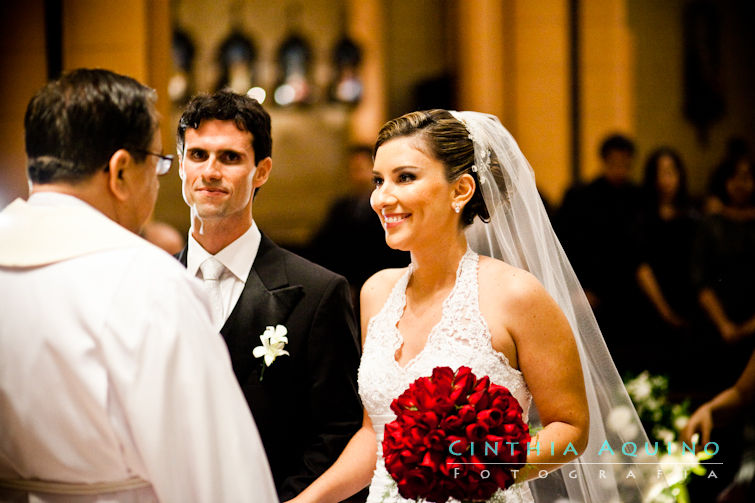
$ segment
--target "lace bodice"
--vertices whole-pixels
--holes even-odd
[[[398,495],[396,485],[385,469],[381,447],[384,425],[396,418],[390,408],[391,402],[408,388],[417,378],[430,375],[435,366],[448,366],[455,370],[465,364],[479,377],[488,375],[493,383],[506,386],[523,408],[523,420],[527,421],[531,396],[521,373],[510,365],[505,355],[493,349],[489,329],[479,310],[478,255],[469,249],[462,258],[458,267],[455,285],[443,304],[441,319],[432,329],[422,350],[402,368],[395,359],[395,355],[404,342],[397,326],[406,306],[406,288],[412,272],[411,264],[394,286],[382,309],[369,321],[358,378],[360,396],[376,432],[378,453],[378,460],[367,503],[408,501]],[[491,502],[519,503],[532,502],[532,497],[526,484],[519,484],[506,491],[499,491],[491,498]]]

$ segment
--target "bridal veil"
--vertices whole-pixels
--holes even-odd
[[[528,271],[537,277],[567,316],[578,346],[589,406],[590,424],[588,447],[580,457],[543,477],[531,480],[530,486],[537,502],[630,503],[646,501],[650,492],[666,486],[656,457],[609,353],[586,296],[552,227],[537,189],[533,171],[514,139],[495,116],[481,113],[452,111],[451,115],[466,126],[474,145],[475,163],[473,169],[490,216],[487,224],[478,219],[465,230],[469,244],[475,252],[497,258]],[[535,406],[529,420],[538,422]]]

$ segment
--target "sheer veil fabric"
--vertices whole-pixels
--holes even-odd
[[[654,492],[665,487],[665,481],[659,473],[654,445],[650,444],[609,353],[595,318],[577,278],[555,234],[537,190],[533,171],[514,139],[495,116],[476,112],[450,111],[452,115],[466,126],[474,145],[475,163],[473,170],[481,189],[490,217],[488,224],[476,219],[466,232],[470,247],[478,253],[497,258],[533,273],[557,302],[568,318],[578,346],[587,394],[590,417],[589,441],[585,452],[577,459],[542,478],[532,479],[530,486],[537,502],[628,503],[644,501]],[[530,415],[530,423],[540,427],[534,403]]]

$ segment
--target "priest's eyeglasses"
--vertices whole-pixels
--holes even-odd
[[[167,173],[170,169],[172,165],[175,155],[165,155],[141,149],[135,149],[138,151],[145,154],[155,156],[159,158],[156,165],[156,172],[159,177]]]

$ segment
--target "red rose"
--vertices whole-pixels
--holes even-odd
[[[469,423],[475,420],[476,414],[474,407],[468,404],[462,406],[457,413],[463,423]]]
[[[439,388],[439,392],[447,392],[451,390],[452,384],[454,380],[454,372],[448,367],[434,367],[432,374],[432,382]]]
[[[477,412],[487,409],[490,405],[490,397],[486,389],[475,391],[469,396],[469,403],[474,407]]]
[[[429,431],[437,427],[439,423],[439,414],[432,410],[428,412],[422,412],[417,422],[423,427],[427,428]]]
[[[401,462],[404,464],[410,465],[415,464],[419,462],[419,453],[417,453],[412,450],[404,449],[399,452],[400,463]]]
[[[510,423],[508,423],[503,425],[503,430],[504,428],[505,433],[510,434],[515,433],[518,428],[516,424]]]
[[[456,405],[461,405],[460,401],[466,401],[467,396],[469,395],[476,382],[476,378],[468,367],[460,367],[455,378],[452,391],[451,390],[450,398]]]
[[[481,377],[483,378],[478,379],[474,387],[473,391],[475,392],[483,390],[488,390],[490,386],[490,380],[488,376]]]
[[[445,432],[442,430],[434,430],[429,433],[425,438],[424,444],[427,448],[435,451],[439,451],[445,453],[447,450],[448,445]]]
[[[440,427],[447,431],[454,430],[461,427],[463,423],[460,417],[456,415],[451,414],[442,419]]]
[[[443,416],[454,412],[455,404],[453,400],[448,396],[440,396],[435,399],[435,405],[433,409],[438,415]]]
[[[466,436],[472,441],[479,443],[483,442],[488,433],[488,430],[485,426],[478,423],[474,423],[466,426],[465,428]],[[482,447],[482,445],[479,446]]]
[[[434,472],[438,472],[442,463],[443,465],[445,461],[444,454],[434,451],[427,451],[423,457],[423,458],[419,466],[423,466],[429,468]]]
[[[486,425],[490,429],[499,426],[503,421],[504,415],[502,411],[498,409],[493,408],[487,409],[480,412],[477,417],[478,422]]]
[[[394,413],[398,414],[400,410],[407,410],[418,407],[417,406],[413,395],[407,392],[405,392],[395,400],[392,402],[391,407]]]
[[[432,486],[433,482],[432,474],[423,469],[415,469],[406,473],[405,477],[398,481],[398,487],[400,494],[409,499],[418,499],[421,497],[422,491]]]

